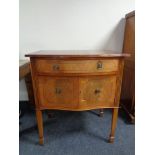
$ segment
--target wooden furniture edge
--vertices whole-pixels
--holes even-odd
[[[125,18],[129,18],[133,16],[135,16],[135,10],[125,15]]]
[[[87,54],[66,54],[62,55],[56,54],[51,53],[54,51],[38,51],[34,52],[33,52],[25,55],[25,57],[43,58],[56,59],[86,59],[101,58],[115,58],[126,57],[130,57],[130,54],[124,53],[99,53],[95,54],[97,53],[93,54],[89,53]],[[70,53],[72,52],[74,53],[74,51],[69,51]],[[55,51],[56,52],[61,52],[59,51]],[[83,52],[85,51],[81,51],[79,52]],[[97,50],[96,52],[98,52]]]

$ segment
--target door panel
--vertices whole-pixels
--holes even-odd
[[[116,76],[103,76],[105,77],[100,77],[84,78],[80,78],[79,83],[80,96],[79,97],[79,103],[81,107],[87,107],[91,108],[96,107],[113,107],[114,105],[115,94],[116,88]]]
[[[39,77],[38,80],[39,88],[38,88],[40,99],[40,104],[43,106],[49,106],[53,108],[72,108],[77,106],[77,101],[78,103],[77,97],[77,93],[79,93],[75,91],[78,91],[74,88],[76,85],[77,78],[61,77]]]

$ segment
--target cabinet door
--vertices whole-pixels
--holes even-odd
[[[79,99],[79,104],[80,108],[89,109],[94,108],[110,107],[114,107],[114,103],[116,87],[116,76],[102,76],[104,77],[99,77],[81,78],[79,80],[79,88],[80,92]]]
[[[76,85],[77,78],[61,77],[41,77],[41,75],[38,79],[38,87],[39,99],[39,103],[41,106],[42,107],[56,109],[69,109],[76,108],[77,104],[78,104],[77,95],[76,89],[74,88]]]

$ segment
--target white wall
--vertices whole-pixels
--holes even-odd
[[[90,50],[99,49],[103,49],[112,50],[116,51],[121,52],[122,48],[124,29],[124,20],[122,19],[125,15],[127,13],[134,10],[134,0],[20,0],[20,59],[25,59],[23,54],[33,51],[40,50],[57,49],[66,50],[70,49],[79,50],[92,49]],[[25,90],[24,82],[20,82],[20,100],[27,100],[27,94]]]

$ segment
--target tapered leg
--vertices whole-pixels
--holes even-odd
[[[111,131],[109,139],[109,142],[112,143],[114,142],[114,138],[116,137],[114,137],[116,125],[117,123],[118,112],[118,108],[114,108],[113,110],[112,119],[111,127]]]
[[[102,117],[103,117],[104,111],[104,109],[100,109],[99,116]]]
[[[43,134],[43,125],[42,112],[41,110],[36,110],[36,115],[38,127],[39,137],[39,144],[43,145],[44,141]]]

